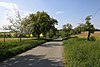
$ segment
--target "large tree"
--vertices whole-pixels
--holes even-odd
[[[33,33],[37,34],[38,40],[40,37],[41,32],[45,37],[47,33],[47,32],[54,27],[56,26],[54,25],[58,23],[59,22],[55,19],[50,17],[47,13],[43,11],[44,12],[39,12],[38,10],[38,12],[34,14],[30,14],[28,18],[29,20],[30,21],[26,23],[26,26],[29,26],[29,24],[33,34],[35,34]]]

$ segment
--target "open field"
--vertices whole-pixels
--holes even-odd
[[[100,40],[100,31],[96,31],[92,34],[90,35],[93,36],[97,39],[95,40]],[[81,38],[87,38],[88,34],[88,32],[83,32],[80,34],[74,36],[77,36]]]
[[[93,35],[92,33],[91,36],[100,36],[100,31],[95,31]],[[78,35],[82,36],[87,36],[88,34],[88,32],[82,32],[82,33]]]
[[[84,38],[69,38],[71,39],[63,40],[64,46],[65,58],[65,60],[66,64],[65,62],[66,67],[100,67],[100,40],[92,41],[88,41]]]
[[[14,41],[19,41],[19,38],[5,38],[6,42],[11,41],[9,42]],[[22,38],[22,40],[33,39],[31,38]],[[3,42],[4,40],[4,38],[0,38],[0,42]]]

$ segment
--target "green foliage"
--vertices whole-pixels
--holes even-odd
[[[93,36],[91,36],[89,40],[92,41],[96,41],[96,38]]]
[[[27,29],[32,31],[30,32],[33,34],[37,34],[38,38],[40,38],[40,36],[38,36],[42,33],[45,37],[48,31],[49,32],[50,29],[54,29],[56,24],[59,22],[55,19],[50,17],[47,13],[43,11],[44,12],[39,12],[38,10],[38,12],[34,14],[30,14],[27,18],[28,19],[25,18],[24,20],[26,21],[22,22],[22,24],[24,27],[24,29],[25,27],[27,31]],[[27,20],[28,22],[26,22]],[[28,20],[29,20],[30,21],[28,21]]]
[[[49,31],[48,33],[47,31],[47,37],[50,38],[58,37],[59,36],[59,32],[56,28],[52,27]]]
[[[90,19],[91,21],[91,16],[87,16],[86,19],[86,24],[85,22],[86,26],[85,25],[87,32],[88,30],[88,35],[87,39],[90,40],[89,38],[90,38],[91,33],[94,33],[95,29],[93,25],[91,24]]]
[[[80,24],[80,25],[74,28],[74,32],[72,33],[77,34],[78,34],[82,32],[85,32],[85,24]]]
[[[71,38],[67,40],[65,40],[63,41],[64,45],[65,56],[66,66],[67,67],[100,67],[100,46],[99,48],[100,44],[99,45],[100,41],[99,40],[95,41],[88,41],[84,38]]]
[[[73,32],[72,25],[68,23],[68,24],[63,25],[63,28],[61,32],[61,36],[64,38],[65,37],[67,37],[73,34]]]
[[[13,56],[17,54],[21,53],[30,49],[41,44],[42,43],[43,43],[47,40],[38,40],[26,39],[27,40],[22,40],[22,42],[14,41],[12,41],[6,42],[5,46],[1,40],[0,43],[0,61],[4,60]]]

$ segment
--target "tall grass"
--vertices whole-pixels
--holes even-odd
[[[6,59],[16,55],[23,52],[28,50],[41,44],[47,41],[50,41],[45,39],[46,40],[39,40],[35,39],[37,40],[29,39],[23,39],[25,40],[21,40],[23,41],[21,42],[14,40],[10,40],[6,41],[5,45],[4,46],[3,41],[0,41],[0,61],[2,61]]]
[[[93,41],[88,41],[84,38],[71,38],[67,40],[62,41],[64,42],[65,59],[65,63],[66,61],[65,66],[68,67],[100,67],[100,41],[99,40]]]

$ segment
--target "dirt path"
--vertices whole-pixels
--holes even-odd
[[[62,42],[60,41],[50,41],[52,42],[48,42],[39,46],[28,51],[18,55],[15,57],[5,61],[4,62],[0,64],[0,67],[63,67],[62,60],[63,56],[62,58],[62,52],[63,54],[62,49]]]

